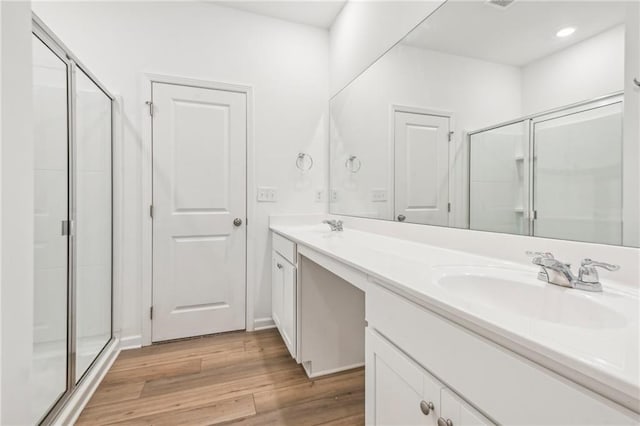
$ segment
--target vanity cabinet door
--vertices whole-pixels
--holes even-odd
[[[437,425],[440,409],[440,393],[442,388],[441,384],[409,359],[400,351],[376,333],[367,328],[366,337],[366,389],[365,393],[366,403],[366,424],[383,426],[392,425],[404,426],[415,425]]]
[[[280,331],[283,339],[292,357],[296,357],[296,296],[297,269],[288,262],[284,262],[283,267],[283,287],[282,292],[283,298],[281,319],[281,326]]]
[[[494,424],[481,414],[459,398],[453,392],[448,389],[442,389],[441,394],[441,423],[452,426],[467,426],[490,425]]]
[[[296,358],[296,278],[297,272],[295,267],[286,260],[278,253],[274,251],[272,255],[272,315],[274,322],[280,333],[292,357]]]
[[[279,254],[274,251],[272,254],[272,317],[275,324],[278,329],[281,329],[281,321],[283,310],[283,296],[284,274],[284,264],[286,263]]]

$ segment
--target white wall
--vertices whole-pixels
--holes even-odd
[[[523,114],[536,113],[624,90],[625,48],[625,25],[619,25],[570,47],[530,63],[522,67],[522,82]]]
[[[31,21],[30,2],[0,2],[0,41],[1,73],[0,80],[1,108],[0,131],[1,139],[0,163],[1,199],[1,254],[0,321],[1,325],[0,374],[1,378],[0,395],[0,424],[29,424],[29,401],[33,316],[33,245],[34,232],[33,217],[33,149],[32,120]]]
[[[330,58],[331,96],[339,91],[389,49],[444,2],[444,0],[419,0],[415,1],[349,1],[344,7],[334,22],[330,30]]]
[[[135,337],[141,334],[141,266],[142,224],[148,212],[142,209],[141,142],[143,116],[148,110],[143,101],[148,99],[141,89],[143,71],[254,86],[255,181],[257,185],[278,187],[278,203],[256,205],[256,216],[249,225],[256,230],[255,241],[249,241],[257,254],[256,262],[247,266],[255,272],[256,281],[248,283],[255,291],[254,315],[257,321],[271,318],[270,273],[268,227],[268,214],[282,212],[313,213],[326,211],[326,204],[314,202],[314,189],[326,187],[326,169],[328,69],[328,35],[327,31],[199,2],[170,3],[166,2],[45,2],[34,4],[34,10],[109,90],[123,97],[124,215],[124,244],[122,337]],[[297,152],[308,152],[315,160],[315,169],[303,176],[295,168]],[[248,194],[249,202],[254,202],[256,194]]]

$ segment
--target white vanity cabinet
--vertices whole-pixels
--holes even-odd
[[[378,285],[372,285],[367,288],[366,311],[368,325],[367,338],[375,342],[366,346],[367,387],[366,391],[367,423],[373,425],[401,425],[405,423],[396,421],[382,422],[377,419],[389,419],[388,414],[403,404],[403,410],[415,412],[417,394],[431,400],[441,421],[440,426],[480,425],[495,422],[499,424],[572,425],[625,425],[638,424],[638,416],[583,387],[450,321],[444,317]],[[412,377],[429,377],[431,373],[442,381],[439,401],[423,390],[421,395],[419,386]],[[404,391],[384,389],[392,373],[375,365],[386,358],[385,362],[395,374],[396,386]],[[409,388],[413,389],[414,400],[410,402],[403,401],[410,393]],[[397,398],[392,401],[383,401],[377,397],[378,393],[392,399]],[[478,409],[491,418],[490,422]]]
[[[409,358],[391,343],[371,329],[367,329],[366,342],[366,424],[383,426],[394,425],[438,425],[438,419],[441,425],[462,426],[494,424],[471,407],[435,378]]]
[[[272,256],[272,318],[282,337],[292,357],[296,358],[296,327],[297,291],[296,244],[273,232],[272,245],[273,245]]]

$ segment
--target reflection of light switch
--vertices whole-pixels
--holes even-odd
[[[324,200],[324,190],[322,189],[317,189],[315,192],[315,202],[323,202]]]
[[[387,193],[385,189],[373,189],[371,192],[371,201],[374,202],[383,202],[387,201]]]
[[[260,202],[277,202],[277,188],[271,187],[258,187],[257,196],[257,200]]]

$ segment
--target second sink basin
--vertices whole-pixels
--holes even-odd
[[[626,318],[606,305],[607,293],[588,293],[573,289],[565,288],[545,283],[535,278],[535,272],[497,267],[471,266],[438,266],[433,268],[435,283],[455,297],[463,299],[472,304],[478,304],[489,308],[493,307],[516,315],[569,326],[596,328],[621,328],[627,324]]]

